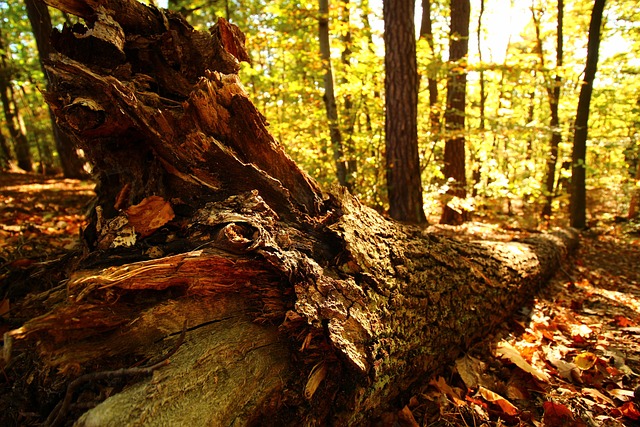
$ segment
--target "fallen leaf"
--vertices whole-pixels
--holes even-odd
[[[429,384],[435,386],[440,392],[444,394],[457,406],[464,405],[464,402],[456,391],[447,384],[444,378],[440,376],[437,380],[432,379]]]
[[[634,402],[626,402],[621,406],[615,409],[611,412],[617,415],[621,415],[632,420],[640,420],[640,412]]]
[[[613,400],[612,400],[596,389],[586,387],[581,390],[583,394],[591,397],[600,403],[604,403],[608,404],[612,406],[615,406]]]
[[[151,196],[144,199],[138,204],[130,207],[125,211],[129,222],[143,238],[148,236],[173,219],[175,215],[170,203],[161,197],[157,196]]]
[[[485,373],[486,369],[486,364],[480,360],[469,355],[465,355],[455,361],[456,368],[466,387],[470,389],[476,388],[478,385],[482,385],[488,388],[491,388],[492,382],[496,382],[490,380]]]
[[[557,348],[546,347],[543,349],[546,358],[552,365],[558,369],[558,374],[563,378],[570,381],[576,381],[580,376],[580,372],[577,367],[574,363],[566,362],[562,359],[562,355],[561,350]]]
[[[634,393],[632,390],[616,389],[611,389],[606,391],[613,397],[621,401],[626,402],[634,398]]]
[[[617,315],[614,317],[616,325],[622,327],[631,327],[637,325],[632,321],[626,317],[621,315]]]
[[[570,424],[574,419],[571,410],[564,405],[556,403],[549,401],[543,403],[543,407],[544,411],[543,420],[545,427],[562,427]]]
[[[522,356],[518,350],[505,341],[499,342],[495,354],[500,357],[508,360],[515,364],[516,366],[524,371],[529,373],[539,380],[547,382],[550,380],[550,376],[546,373],[528,363]]]
[[[404,408],[398,412],[398,424],[402,427],[420,427],[416,421],[409,407],[404,405]]]
[[[598,359],[596,355],[590,352],[583,352],[575,357],[573,362],[579,369],[584,370],[588,370],[592,368],[595,364]]]
[[[517,407],[516,407],[510,402],[506,399],[498,394],[490,390],[480,386],[478,392],[484,399],[499,406],[505,414],[513,416],[519,412]]]

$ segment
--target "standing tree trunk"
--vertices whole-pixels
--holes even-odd
[[[555,192],[555,181],[557,162],[559,150],[559,145],[562,140],[562,133],[560,128],[559,111],[559,103],[562,80],[560,74],[560,69],[563,64],[563,29],[564,7],[564,0],[558,0],[557,5],[557,25],[556,48],[556,68],[557,68],[553,82],[546,84],[551,117],[550,122],[551,134],[549,155],[547,159],[547,172],[545,182],[546,199],[542,211],[542,218],[548,218],[552,212],[552,204]],[[542,69],[545,70],[544,61],[544,56],[540,31],[540,26],[535,13],[532,8],[537,40],[537,49],[540,59]]]
[[[349,190],[353,190],[354,184],[354,179],[357,173],[357,156],[353,138],[357,113],[353,107],[352,93],[346,93],[343,99],[345,123],[343,127],[346,138],[344,146],[347,168],[346,186]],[[351,72],[352,37],[351,26],[351,7],[350,0],[341,0],[341,24],[343,28],[340,38],[343,44],[343,50],[341,54],[341,59],[344,75],[341,81],[341,85],[348,85],[347,74]]]
[[[13,155],[11,151],[8,143],[4,134],[0,131],[0,168],[4,169],[8,167],[11,160],[14,160]]]
[[[33,169],[32,158],[28,141],[24,129],[17,103],[15,101],[14,93],[11,80],[12,76],[12,66],[3,33],[0,30],[0,100],[2,103],[7,128],[13,143],[18,167],[30,173]]]
[[[49,0],[54,5],[91,23],[91,29],[78,24],[57,34],[48,70],[53,83],[46,97],[64,129],[76,136],[100,174],[96,206],[83,235],[86,248],[64,288],[57,287],[25,300],[43,313],[5,335],[5,362],[15,352],[23,353],[19,366],[39,354],[38,369],[12,383],[9,399],[27,393],[50,410],[58,399],[64,399],[49,416],[48,426],[77,419],[77,426],[159,425],[361,425],[375,419],[427,375],[436,371],[520,306],[544,282],[574,241],[569,234],[538,236],[523,241],[465,243],[425,232],[423,228],[386,220],[345,191],[327,194],[288,157],[269,133],[264,119],[248,98],[237,77],[239,61],[247,58],[241,32],[222,18],[209,34],[194,31],[179,15],[130,0],[109,1]],[[84,414],[81,405],[72,406],[77,385],[117,378],[137,373],[139,379]],[[82,403],[99,399],[90,386],[82,390]],[[163,356],[172,346],[171,363]],[[60,384],[73,380],[66,392]],[[17,301],[11,312],[21,312]]]
[[[436,76],[430,72],[427,77],[429,97],[429,102],[430,112],[429,112],[431,136],[434,143],[440,138],[440,112],[438,106],[438,86]],[[441,59],[436,56],[435,45],[433,36],[431,12],[431,0],[422,0],[422,15],[420,31],[420,37],[425,38],[430,47],[434,61],[441,63]]]
[[[48,8],[41,0],[24,0],[38,50],[41,66],[51,53],[50,38],[52,30],[51,20]],[[53,115],[50,110],[52,129],[57,151],[60,157],[60,164],[62,168],[64,176],[68,178],[86,178],[88,174],[84,169],[85,161],[78,154],[73,143],[68,135],[60,130]],[[47,80],[47,89],[49,86],[48,75],[45,73]]]
[[[385,55],[385,103],[386,161],[387,183],[390,216],[396,220],[415,223],[426,223],[423,205],[417,131],[417,110],[419,81],[417,71],[416,46],[414,16],[415,2],[411,0],[387,0],[383,2]]]
[[[570,218],[571,226],[578,229],[586,229],[586,142],[588,134],[588,124],[591,96],[593,89],[593,82],[597,69],[599,51],[602,17],[605,4],[605,0],[595,0],[590,21],[586,64],[579,99],[575,122],[572,162],[571,194],[570,203]]]
[[[324,88],[325,90],[323,98],[325,105],[329,128],[330,139],[334,157],[338,182],[343,186],[348,187],[348,168],[344,150],[342,134],[340,128],[334,86],[329,35],[329,0],[319,0],[319,38],[320,50],[324,71]]]
[[[469,24],[470,20],[470,5],[469,0],[451,0],[450,62],[456,66],[449,73],[447,81],[447,105],[445,113],[445,128],[447,132],[447,139],[445,145],[443,174],[448,181],[447,201],[444,206],[440,222],[444,224],[461,224],[467,220],[468,212],[457,201],[466,198],[466,174],[465,141],[466,73],[466,57],[468,53]]]

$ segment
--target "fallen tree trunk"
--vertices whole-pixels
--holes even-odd
[[[47,63],[53,86],[46,96],[62,127],[72,134],[95,165],[99,180],[97,204],[84,235],[86,253],[64,289],[33,297],[52,309],[5,336],[5,358],[34,344],[47,369],[39,374],[67,378],[161,359],[186,326],[185,341],[166,365],[148,371],[154,376],[138,381],[83,414],[77,424],[86,426],[159,425],[360,425],[372,420],[421,380],[432,374],[528,300],[553,272],[559,261],[577,241],[571,232],[537,236],[527,241],[465,243],[426,232],[422,228],[388,221],[340,188],[327,194],[288,157],[266,129],[266,122],[248,98],[237,77],[239,61],[248,59],[239,30],[222,19],[209,34],[194,31],[179,15],[151,8],[131,0],[47,0],[48,4],[86,20],[54,36],[57,53]],[[49,419],[51,425],[78,414],[62,403]],[[87,377],[93,379],[127,374],[122,372]]]

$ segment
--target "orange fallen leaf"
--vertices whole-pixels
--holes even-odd
[[[626,317],[621,315],[617,315],[614,317],[616,325],[622,327],[626,327],[635,326],[635,322],[634,322]]]
[[[134,227],[136,232],[143,238],[148,236],[173,219],[175,215],[169,202],[158,196],[151,196],[142,200],[139,204],[129,207],[126,211],[127,218],[130,225]]]
[[[506,399],[500,395],[490,390],[480,386],[478,390],[479,394],[486,400],[499,406],[505,414],[513,416],[519,412],[517,407],[516,407],[510,402]]]
[[[640,420],[640,412],[638,408],[634,402],[626,402],[621,406],[615,409],[611,412],[617,415],[621,415],[632,420]]]
[[[499,342],[495,352],[497,356],[510,361],[516,365],[516,366],[524,371],[529,373],[539,380],[546,382],[550,381],[550,376],[545,372],[533,366],[523,358],[520,352],[514,347],[505,341]]]

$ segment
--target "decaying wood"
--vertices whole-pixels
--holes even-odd
[[[83,237],[88,251],[62,293],[46,296],[60,301],[49,311],[8,334],[4,343],[13,342],[14,353],[34,344],[46,366],[69,380],[121,361],[158,360],[187,321],[186,339],[169,364],[104,401],[81,416],[77,425],[94,426],[151,425],[360,425],[373,420],[398,397],[453,358],[524,303],[543,284],[577,240],[571,232],[541,235],[527,241],[465,243],[387,220],[341,189],[326,194],[289,158],[267,130],[266,122],[249,100],[237,77],[238,60],[247,59],[240,31],[222,19],[209,34],[196,32],[178,15],[146,7],[132,0],[47,0],[50,5],[82,17],[86,24],[67,28],[55,37],[59,53],[51,57],[47,67],[54,83],[47,97],[62,126],[75,137],[95,165],[100,182],[95,210]]]

